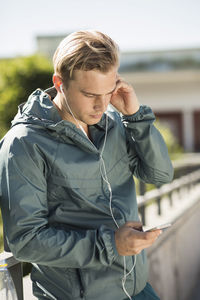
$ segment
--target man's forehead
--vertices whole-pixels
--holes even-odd
[[[88,90],[80,89],[81,92],[85,94],[97,96],[101,96],[103,94],[105,93],[99,93],[101,94],[95,93],[94,93]],[[116,87],[116,83],[115,86],[112,90],[104,92],[106,93],[104,94],[112,94],[114,91]]]
[[[116,68],[112,68],[111,70],[105,73],[101,72],[97,70],[86,71],[80,70],[76,70],[74,73],[74,82],[79,89],[81,91],[89,94],[100,95],[105,93],[109,93],[113,92],[116,86],[117,76],[117,70]]]

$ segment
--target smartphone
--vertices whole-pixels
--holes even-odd
[[[156,230],[160,230],[158,229],[163,230],[164,230],[171,226],[173,224],[169,223],[164,224],[160,225],[159,225],[150,229],[146,230],[146,232],[150,232]]]

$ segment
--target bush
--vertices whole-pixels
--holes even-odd
[[[158,120],[156,120],[155,124],[154,122],[155,127],[159,130],[161,134],[164,139],[168,149],[169,155],[171,159],[172,160],[174,160],[181,157],[179,156],[182,156],[183,152],[183,150],[181,146],[179,144],[176,138],[172,132],[170,128],[163,124]],[[157,187],[153,184],[145,184],[145,190],[148,191],[153,189]],[[137,194],[140,194],[139,180],[137,178],[133,178],[135,179],[136,189]]]
[[[172,160],[175,159],[177,159],[183,153],[183,149],[178,142],[176,137],[174,135],[170,128],[165,125],[164,125],[158,120],[156,120],[155,125],[158,129],[162,135],[164,139],[168,149],[169,155]]]
[[[52,74],[53,70],[50,61],[43,57],[38,55],[33,56],[16,58],[12,59],[8,59],[0,60],[0,67],[1,71],[0,78],[0,138],[4,135],[10,127],[10,123],[17,111],[17,107],[20,103],[25,102],[30,94],[37,88],[45,89],[52,85]]]

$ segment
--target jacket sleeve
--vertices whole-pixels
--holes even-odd
[[[0,164],[1,191],[0,196],[2,212],[6,235],[9,246],[13,254],[18,260],[58,267],[69,267],[73,268],[94,267],[100,263],[104,265],[111,265],[117,256],[114,246],[114,232],[103,225],[97,230],[82,230],[78,231],[58,229],[49,225],[48,218],[47,183],[45,175],[46,164],[44,159],[38,149],[30,153],[27,149],[25,143],[16,138],[11,147],[2,147],[0,153],[1,157]],[[33,149],[38,147],[33,144]]]
[[[133,175],[145,182],[154,184],[158,186],[171,181],[173,178],[173,168],[168,154],[168,150],[164,141],[160,133],[153,124],[155,117],[150,107],[144,106],[140,106],[139,111],[134,114],[130,116],[123,116],[122,121],[125,127],[126,134],[127,140],[127,145],[130,162],[130,165]]]

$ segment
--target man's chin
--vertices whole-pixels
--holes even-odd
[[[90,125],[95,125],[100,122],[101,119],[95,121],[91,121],[86,124],[89,125],[92,126]]]
[[[88,123],[86,124],[90,125],[94,125],[98,123],[101,119],[102,118],[102,114],[100,115],[94,115],[90,116],[89,120],[88,118]]]

